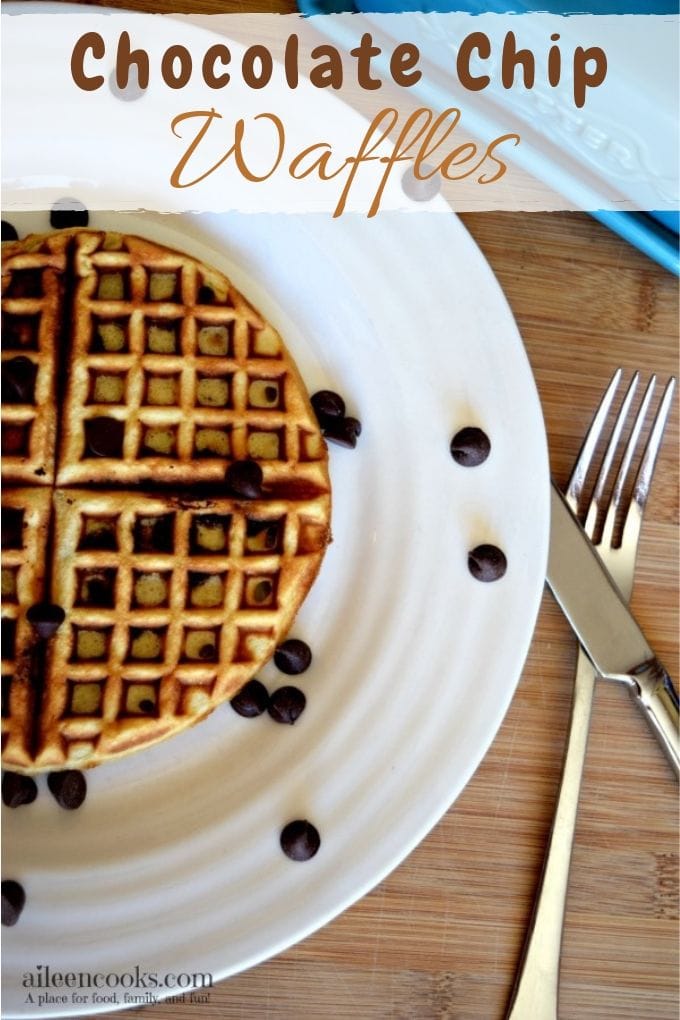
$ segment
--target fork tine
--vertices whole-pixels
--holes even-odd
[[[614,548],[614,529],[618,510],[620,506],[623,491],[634,454],[656,384],[656,376],[652,375],[649,381],[635,419],[624,453],[617,477],[611,495],[604,522],[601,542]]]
[[[594,453],[622,375],[622,368],[617,368],[603,396],[599,406],[593,418],[573,468],[565,493],[566,500],[573,512],[577,513],[585,479],[591,463]]]
[[[648,441],[636,478],[632,498],[641,511],[644,509],[648,495],[652,477],[664,430],[671,408],[676,379],[672,376],[666,385]]]
[[[639,379],[639,372],[636,372],[631,380],[616,418],[604,456],[587,512],[584,527],[591,540],[594,536],[603,495],[611,467],[637,386]]]

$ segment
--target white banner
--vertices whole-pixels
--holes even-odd
[[[423,14],[304,17],[267,15],[184,16],[69,12],[2,14],[4,210],[45,208],[69,195],[96,209],[147,209],[157,211],[323,211],[337,216],[348,210],[374,216],[381,210],[426,208],[428,198],[441,191],[456,210],[670,210],[678,208],[678,19],[659,16],[595,16]]]

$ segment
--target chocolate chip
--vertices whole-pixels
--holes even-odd
[[[174,514],[168,514],[157,517],[137,517],[134,528],[134,552],[150,553],[155,552],[172,552],[174,548]]]
[[[491,448],[489,439],[484,431],[476,427],[465,427],[457,432],[451,441],[450,450],[453,459],[462,466],[471,467],[479,465],[487,459]]]
[[[85,777],[82,772],[75,770],[66,770],[58,772],[50,772],[47,778],[48,788],[61,808],[68,810],[74,810],[80,807],[85,800],[87,789]]]
[[[345,413],[345,403],[342,397],[338,394],[329,390],[322,390],[313,394],[311,398],[311,403],[320,424],[322,428],[344,417]]]
[[[246,718],[253,718],[262,715],[268,706],[269,697],[267,689],[263,683],[256,679],[251,679],[229,702],[236,713]]]
[[[321,842],[318,830],[308,820],[294,820],[286,825],[283,829],[280,836],[280,844],[283,851],[289,858],[295,861],[307,861],[317,853]]]
[[[300,639],[288,639],[277,648],[274,655],[274,663],[280,671],[288,675],[298,675],[307,670],[312,660],[312,653],[308,645]]]
[[[71,198],[64,198],[58,200],[52,207],[50,214],[50,224],[55,229],[61,229],[73,227],[87,227],[89,220],[89,214],[87,209],[83,203]]]
[[[356,418],[350,417],[345,417],[331,422],[324,428],[324,436],[330,441],[343,446],[351,448],[356,448],[357,439],[361,433],[362,429],[361,424]]]
[[[38,366],[28,358],[20,356],[3,363],[1,394],[3,403],[12,404],[32,404],[34,400],[34,392]]]
[[[7,221],[3,220],[1,222],[1,241],[10,241],[18,239],[18,234],[15,227]]]
[[[125,427],[123,421],[103,416],[98,416],[85,421],[85,431],[86,455],[105,458],[121,458]]]
[[[2,646],[2,658],[8,660],[13,660],[15,656],[16,620],[11,618],[3,617],[0,626],[0,643]]]
[[[117,83],[117,74],[115,68],[111,73],[109,77],[108,83],[110,90],[116,99],[127,102],[134,101],[140,98],[144,95],[144,90],[140,87],[138,79],[138,69],[134,64],[130,69],[127,85],[121,89]]]
[[[200,304],[212,304],[215,300],[215,294],[212,288],[206,285],[203,285],[199,287],[197,298],[197,302]]]
[[[37,786],[34,780],[30,777],[7,771],[3,776],[2,783],[2,802],[10,808],[14,808],[32,803],[37,797]]]
[[[16,924],[24,907],[26,899],[25,892],[22,886],[17,882],[13,880],[3,880],[1,884],[2,901],[1,920],[3,926],[12,926]]]
[[[155,705],[152,700],[147,698],[139,701],[138,705],[139,711],[149,714],[155,712]]]
[[[23,456],[27,454],[29,442],[30,430],[30,425],[2,425],[1,453],[7,456]]]
[[[38,321],[37,316],[20,316],[7,314],[2,312],[2,330],[0,336],[0,343],[2,350],[37,349],[37,333]]]
[[[214,661],[216,658],[216,646],[210,643],[206,643],[200,647],[198,654],[199,658],[205,661]]]
[[[39,638],[46,640],[50,638],[54,635],[65,619],[65,612],[61,606],[47,603],[37,603],[28,608],[26,616]]]
[[[38,269],[23,269],[14,272],[11,279],[7,296],[14,298],[33,298],[42,296],[42,272]]]
[[[419,168],[417,177],[412,167],[406,170],[401,179],[402,188],[407,197],[417,202],[425,202],[431,200],[439,193],[441,186],[441,175],[434,171],[434,167],[423,163]]]
[[[229,494],[238,499],[259,499],[262,494],[263,473],[258,463],[249,459],[233,462],[227,470],[225,478],[226,486]]]
[[[291,725],[295,723],[305,709],[306,701],[304,693],[294,686],[285,686],[274,691],[269,700],[268,712],[272,719],[278,723]]]
[[[10,507],[2,509],[1,524],[1,544],[3,549],[21,549],[23,544],[23,536],[22,538],[24,510]]]
[[[1,710],[2,718],[8,718],[10,715],[10,697],[13,678],[10,676],[6,675],[1,677]]]
[[[471,551],[468,556],[468,567],[473,576],[478,580],[485,582],[495,581],[505,574],[507,567],[507,561],[503,552],[494,545],[482,544]]]

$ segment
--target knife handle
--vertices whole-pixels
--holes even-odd
[[[635,670],[631,691],[633,698],[665,752],[676,774],[680,779],[680,718],[678,694],[668,673],[656,658]]]

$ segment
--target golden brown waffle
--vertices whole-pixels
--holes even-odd
[[[51,422],[51,445],[44,476],[27,476],[37,487],[5,488],[3,507],[23,512],[22,548],[3,548],[3,556],[18,582],[3,574],[3,627],[17,620],[13,654],[3,661],[3,765],[24,772],[91,766],[154,743],[187,727],[233,696],[269,657],[284,637],[319,568],[329,537],[330,498],[326,448],[297,370],[277,333],[220,273],[188,257],[137,237],[74,229],[9,245],[9,275],[22,268],[22,250],[50,259],[58,249],[62,262],[54,268],[53,306],[43,296],[36,362],[49,361],[43,419]],[[228,465],[250,459],[262,468],[262,490],[258,499],[231,499],[224,483]],[[54,637],[41,640],[26,619],[27,608],[40,601],[60,605],[67,615]],[[6,314],[28,315],[7,296]],[[57,358],[63,367],[63,394],[53,368]],[[6,699],[5,676],[14,677]],[[110,420],[101,439],[101,419]],[[42,409],[31,408],[37,422]]]
[[[26,242],[12,242],[3,245],[2,300],[2,481],[50,484],[53,480],[56,426],[54,394],[55,386],[56,357],[62,322],[64,278],[67,266],[67,236],[47,235]]]
[[[34,640],[33,630],[26,618],[26,611],[32,605],[44,600],[46,554],[52,495],[48,488],[19,488],[13,490],[4,485],[2,495],[2,626],[0,651],[2,656],[2,724],[3,764],[23,769],[32,766],[32,728],[35,716],[34,687],[31,672]]]
[[[149,480],[172,483],[221,482],[227,461],[253,457],[262,463],[266,487],[287,492],[294,481],[318,489],[327,488],[323,443],[299,376],[276,331],[257,314],[225,277],[183,255],[141,239],[93,232],[75,235],[75,288],[72,367],[66,395],[67,428],[63,428],[57,478],[59,485],[112,480],[124,485]],[[94,456],[89,448],[88,430],[92,420],[113,417],[120,425],[114,457]]]

